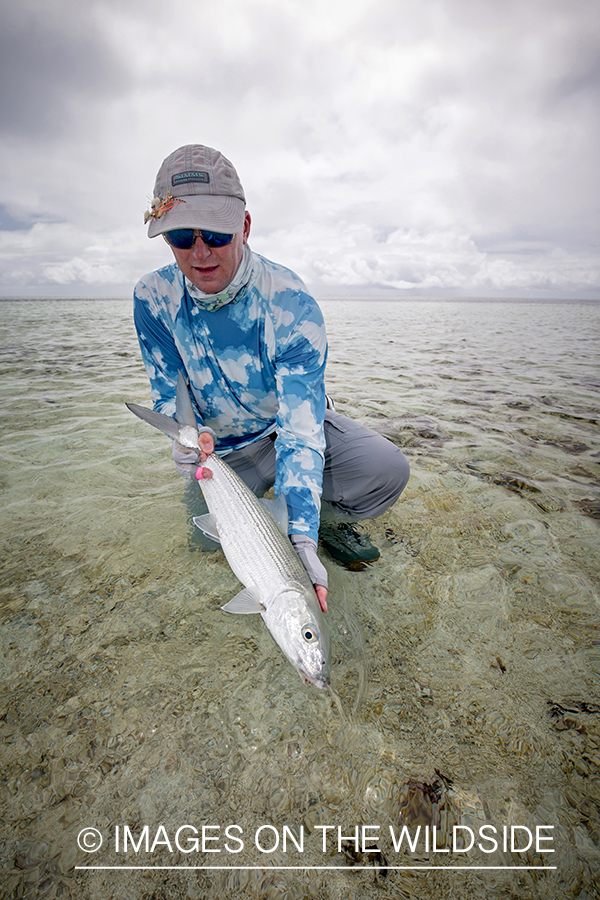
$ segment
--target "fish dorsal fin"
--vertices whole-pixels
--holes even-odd
[[[285,536],[288,534],[288,510],[286,501],[284,495],[282,494],[273,499],[260,498],[260,501],[276,521]]]
[[[164,433],[173,439],[178,439],[180,431],[180,427],[176,421],[172,418],[160,413],[132,403],[126,403],[127,408],[141,419]]]
[[[180,425],[187,425],[197,429],[197,424],[186,380],[181,370],[179,370],[176,391],[176,411],[175,418]]]
[[[241,591],[226,604],[220,608],[225,611],[235,614],[253,614],[263,612],[265,608],[257,594],[252,588],[246,588]]]
[[[212,514],[208,513],[194,518],[192,520],[195,525],[208,537],[220,544],[220,539],[217,526]]]

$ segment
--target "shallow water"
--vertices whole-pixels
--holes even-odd
[[[383,555],[364,572],[347,572],[322,555],[331,576],[329,625],[333,647],[332,692],[304,687],[257,617],[229,617],[218,608],[240,588],[219,551],[203,553],[190,547],[183,483],[172,467],[167,439],[133,418],[124,401],[150,405],[148,388],[126,302],[0,302],[2,457],[2,705],[0,713],[3,824],[1,896],[33,898],[365,898],[515,898],[596,897],[600,871],[599,400],[600,303],[327,301],[322,304],[331,338],[327,385],[339,411],[356,417],[399,443],[411,461],[412,477],[403,497],[387,514],[367,526]],[[553,854],[505,849],[452,852],[452,826],[477,830],[487,823],[497,829],[551,827]],[[437,851],[395,852],[390,827],[434,830]],[[204,853],[176,848],[175,833],[183,826],[207,827]],[[354,852],[354,826],[368,826],[384,856]],[[96,854],[79,850],[76,837],[88,826],[100,830],[105,842]],[[125,825],[141,844],[122,852]],[[90,865],[155,868],[82,870]],[[331,869],[289,870],[281,866],[326,866]],[[263,853],[253,841],[261,827]]]

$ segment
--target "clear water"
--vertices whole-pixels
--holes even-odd
[[[599,394],[600,303],[327,301],[322,304],[331,337],[327,384],[339,411],[356,417],[400,443],[412,463],[412,478],[404,495],[384,517],[367,524],[382,558],[363,572],[347,572],[323,556],[331,577],[329,622],[333,646],[333,690],[325,694],[302,684],[257,617],[228,616],[218,608],[240,588],[220,552],[201,553],[190,545],[183,484],[172,467],[167,439],[132,417],[124,402],[150,403],[127,302],[0,302],[2,461],[2,671],[1,740],[2,897],[133,898],[515,898],[596,897],[600,871]],[[455,853],[395,852],[388,827],[434,827],[437,848],[451,847],[452,827],[553,826],[553,854],[511,851]],[[223,838],[206,846],[221,853],[186,853],[165,843],[126,854],[114,850],[115,827],[170,839],[182,825],[242,828],[245,849],[227,853]],[[390,866],[469,865],[471,869],[376,869],[381,857],[338,851],[336,830],[322,852],[320,825],[340,826],[347,839],[358,826],[379,826],[379,846]],[[305,834],[305,847],[260,853],[252,838],[263,825]],[[87,826],[99,829],[106,841],[97,854],[78,850],[77,835]],[[88,866],[257,866],[262,868],[81,870]],[[285,866],[333,866],[328,870],[287,870]]]

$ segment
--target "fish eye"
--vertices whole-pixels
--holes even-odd
[[[315,642],[318,638],[318,629],[312,624],[307,624],[302,627],[302,635],[305,641],[310,643]]]

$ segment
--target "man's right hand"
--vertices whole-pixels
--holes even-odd
[[[214,452],[214,440],[212,436],[209,432],[200,432],[198,441],[199,447],[198,451],[185,447],[176,441],[173,441],[172,448],[172,457],[175,463],[177,470],[181,476],[188,478],[192,478],[195,474],[198,465],[204,463],[209,455]]]

